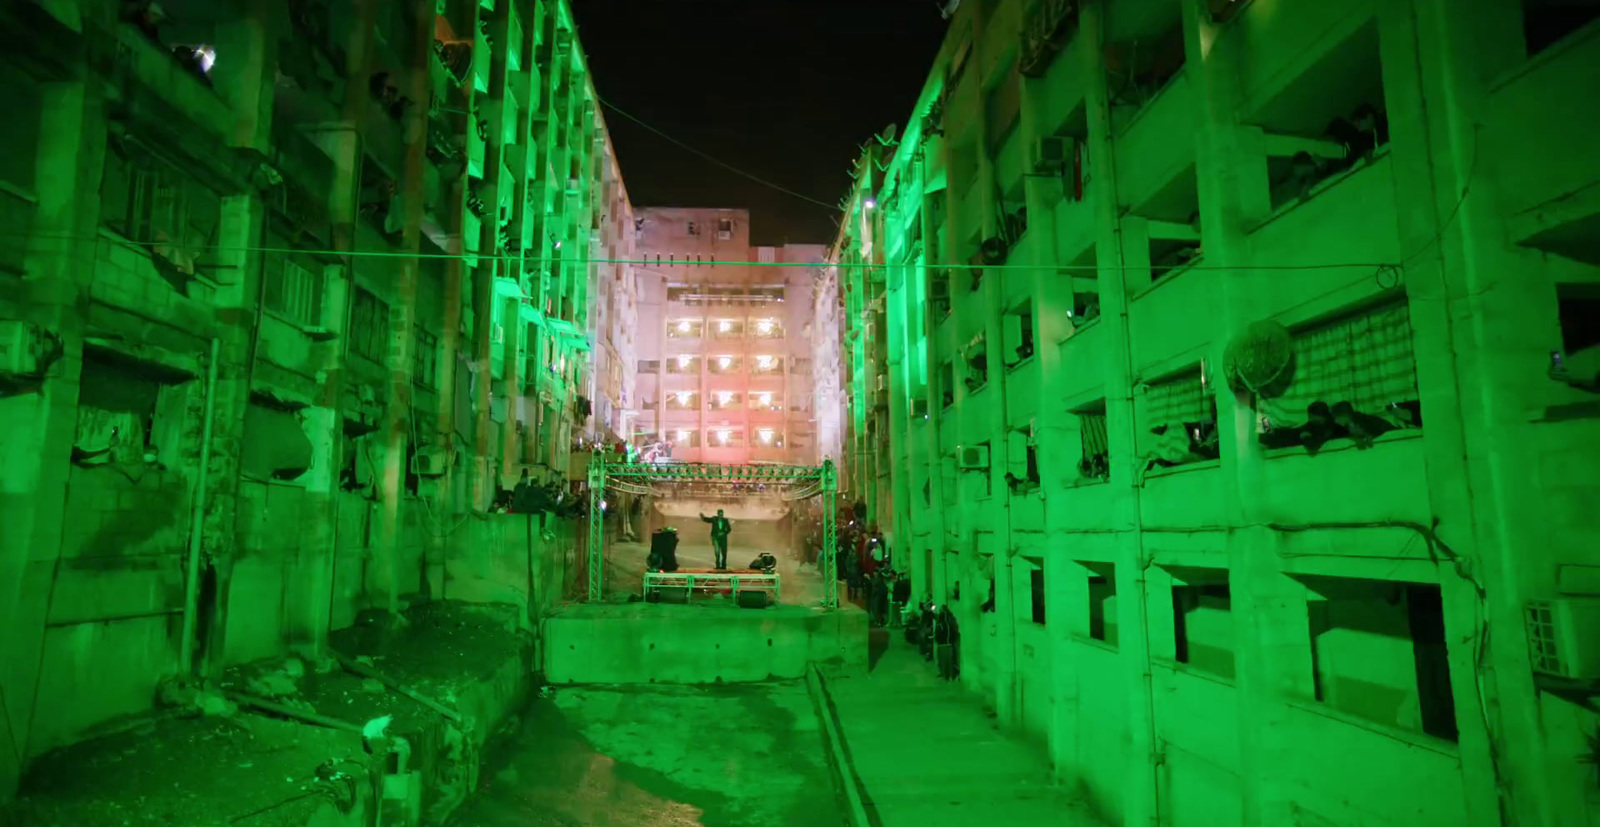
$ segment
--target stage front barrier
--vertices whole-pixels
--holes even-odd
[[[666,684],[693,685],[803,678],[811,662],[832,673],[864,674],[868,660],[868,620],[865,612],[851,605],[833,609],[782,605],[761,610],[745,610],[726,604],[684,605],[639,602],[624,604],[568,604],[547,615],[543,622],[543,669],[550,684]]]
[[[691,601],[697,596],[726,595],[730,597],[744,591],[760,591],[769,595],[769,605],[775,605],[779,602],[781,583],[780,575],[752,570],[742,571],[680,570],[675,572],[646,572],[644,576],[644,592],[646,600],[654,602],[652,597],[659,597],[663,589],[685,589]]]

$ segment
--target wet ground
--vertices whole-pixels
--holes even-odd
[[[535,701],[485,770],[483,788],[454,816],[452,827],[840,827],[846,823],[831,782],[818,722],[803,684],[766,684],[699,688],[567,688]]]

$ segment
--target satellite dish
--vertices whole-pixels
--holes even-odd
[[[1292,375],[1294,351],[1292,336],[1284,326],[1274,321],[1258,321],[1250,324],[1244,332],[1229,342],[1225,352],[1224,372],[1231,387],[1267,397],[1276,396],[1286,388]]]
[[[881,140],[886,146],[894,143],[898,135],[898,123],[891,123],[886,129]]]

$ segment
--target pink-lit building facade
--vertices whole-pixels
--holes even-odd
[[[714,208],[638,208],[633,213],[639,280],[636,381],[637,397],[636,442],[667,442],[674,460],[741,464],[755,462],[816,463],[826,452],[820,447],[815,388],[813,334],[814,294],[826,252],[825,245],[751,246],[748,210]]]

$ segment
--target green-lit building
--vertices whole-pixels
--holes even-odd
[[[1112,821],[1131,824],[1583,824],[1593,820],[1597,597],[1600,593],[1600,430],[1594,386],[1600,291],[1600,105],[1600,7],[1521,0],[1099,0],[969,0],[955,4],[945,45],[905,126],[868,143],[833,257],[846,296],[847,485],[886,529],[897,567],[911,571],[919,597],[953,605],[961,624],[960,679],[1012,726],[1047,744],[1057,773]]]
[[[394,610],[420,596],[508,600],[472,559],[507,536],[483,515],[521,473],[565,483],[575,439],[626,428],[625,353],[610,345],[630,304],[622,265],[589,263],[627,253],[626,200],[566,0],[165,0],[157,4],[95,0],[5,3],[0,22],[12,34],[0,64],[10,103],[0,159],[0,619],[0,731],[0,799],[12,792],[20,764],[118,717],[148,710],[161,679],[315,646],[365,608]],[[571,532],[528,539],[562,551],[523,576],[530,588],[561,589]],[[590,353],[606,348],[608,375],[595,381]]]

